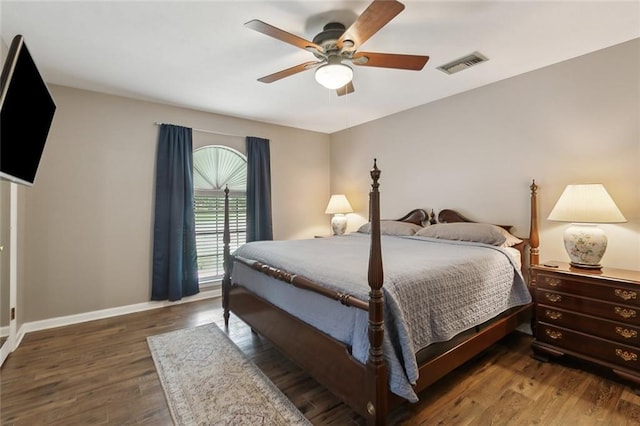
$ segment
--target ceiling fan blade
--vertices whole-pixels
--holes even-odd
[[[310,61],[275,73],[259,78],[258,81],[265,83],[271,83],[309,69],[315,68],[317,66],[323,63],[322,61],[314,62],[316,61]]]
[[[259,20],[255,19],[245,23],[245,27],[249,28],[264,34],[302,49],[312,51],[316,50],[323,53],[323,48],[312,42],[285,31]]]
[[[354,92],[354,87],[352,82],[349,82],[344,86],[338,89],[336,89],[336,92],[338,96],[342,96]]]
[[[374,0],[369,6],[343,34],[337,41],[337,47],[349,50],[355,50],[389,22],[404,9],[405,5],[395,0]]]
[[[359,66],[363,66],[391,68],[421,71],[429,59],[429,56],[412,55],[383,53],[363,52],[358,52],[352,56],[352,63]]]

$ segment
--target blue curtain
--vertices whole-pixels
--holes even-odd
[[[162,124],[160,128],[157,151],[154,236],[153,253],[152,300],[167,300],[174,301],[198,293],[197,259],[195,239],[195,224],[193,190],[192,151],[192,129],[179,126]]]
[[[269,140],[256,137],[246,137],[247,151],[247,241],[273,240],[272,224],[271,201],[271,181]]]

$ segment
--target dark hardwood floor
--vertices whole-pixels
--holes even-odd
[[[53,425],[128,424],[171,425],[171,417],[146,342],[148,336],[213,322],[222,327],[223,323],[219,298],[185,304],[27,334],[18,350],[11,354],[0,371],[0,405],[2,425]],[[542,363],[530,357],[531,336],[515,333],[420,394],[420,403],[404,405],[389,416],[391,424],[424,425],[450,424],[495,425],[617,425],[640,424],[640,397],[628,386],[603,374],[595,374],[579,369],[569,361]],[[314,424],[363,424],[362,419],[280,354],[267,342],[252,333],[246,325],[233,317],[228,332],[232,339],[273,381]]]

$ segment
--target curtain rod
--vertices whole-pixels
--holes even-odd
[[[225,136],[236,137],[245,138],[246,136],[232,134],[202,129],[192,128],[193,131],[220,135]],[[167,124],[172,124],[170,123],[165,123],[155,122],[155,125],[160,126],[158,125]],[[182,126],[185,127],[189,127],[187,126]]]

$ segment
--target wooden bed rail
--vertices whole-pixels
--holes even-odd
[[[252,261],[239,257],[234,257],[235,261],[243,264],[274,278],[297,287],[317,293],[334,300],[340,301],[343,305],[350,306],[363,310],[368,311],[369,307],[368,302],[358,299],[352,295],[335,291],[319,285],[305,277],[300,275],[293,274],[285,270],[276,268],[257,261]]]

